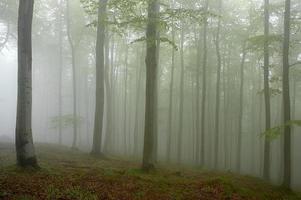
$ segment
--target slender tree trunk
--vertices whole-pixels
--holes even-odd
[[[236,168],[239,173],[241,169],[241,161],[242,139],[242,135],[243,129],[242,131],[243,125],[243,113],[244,91],[244,71],[246,55],[246,44],[244,41],[243,48],[243,52],[240,69],[241,69],[240,74],[240,91],[239,112],[238,121],[239,119],[238,126],[238,138],[237,140],[238,144],[237,151]]]
[[[154,145],[154,135],[156,134],[157,112],[156,107],[157,109],[157,66],[158,68],[156,55],[157,47],[157,22],[158,12],[157,8],[158,0],[148,0],[148,18],[146,34],[147,45],[146,54],[146,91],[145,114],[144,142],[143,159],[142,170],[148,171],[154,168],[154,161],[152,156]]]
[[[200,42],[201,41],[197,41],[198,45],[197,46],[197,62],[196,81],[196,140],[195,156],[195,160],[197,165],[201,164],[200,163],[200,132],[201,134],[200,129],[200,74],[201,62],[200,64],[201,48]],[[198,39],[200,40],[200,38]]]
[[[180,95],[179,100],[180,98],[179,107],[179,122],[178,137],[178,141],[177,156],[177,160],[179,164],[181,161],[182,143],[183,126],[184,112],[183,114],[184,106],[184,79],[185,77],[184,62],[184,23],[182,23],[181,36],[181,45],[180,54],[181,62],[180,81]]]
[[[126,140],[131,138],[127,138],[127,122],[128,124],[127,115],[127,108],[128,104],[127,102],[128,96],[127,98],[128,82],[128,52],[129,50],[128,45],[126,48],[124,64],[125,68],[124,69],[124,103],[123,122],[123,128],[124,134],[123,132],[124,138],[124,153],[125,155],[127,151],[127,147],[128,145]]]
[[[214,160],[214,167],[217,168],[218,166],[218,161],[219,141],[219,132],[220,106],[220,89],[221,73],[221,69],[222,65],[221,61],[220,44],[220,36],[221,22],[221,18],[219,18],[218,23],[217,33],[216,38],[216,43],[217,63],[218,64],[217,69],[216,91],[216,101],[215,120],[215,140],[214,145],[215,143],[215,148],[214,153],[215,151]],[[219,0],[219,12],[221,15],[222,4],[222,0]]]
[[[135,115],[135,119],[134,136],[134,155],[139,155],[138,145],[139,141],[138,139],[139,137],[139,117],[140,99],[141,93],[142,75],[142,67],[140,57],[140,52],[137,52],[137,59],[138,63],[137,70],[136,91],[136,100]]]
[[[284,124],[288,123],[291,119],[290,102],[290,97],[289,74],[289,54],[290,32],[290,16],[291,18],[290,11],[291,7],[290,5],[291,1],[289,0],[285,0],[285,4],[284,25],[284,29],[283,52],[283,83],[282,87],[283,93],[283,110],[284,114],[283,118]],[[285,126],[284,131],[284,172],[283,170],[284,175],[283,184],[284,187],[290,188],[291,184],[291,127],[289,126]]]
[[[104,145],[104,151],[106,152],[108,151],[108,147],[111,143],[112,131],[112,121],[113,123],[112,116],[112,79],[110,79],[110,63],[111,64],[109,58],[110,56],[110,43],[108,39],[107,40],[105,46],[105,78],[104,76],[105,82],[105,88],[106,104],[107,108],[106,109],[106,135]],[[112,44],[114,42],[113,38],[112,40]],[[106,35],[108,36],[108,31]],[[112,67],[113,67],[112,64],[111,66]]]
[[[33,142],[32,131],[32,24],[34,1],[32,0],[22,0],[19,4],[18,31],[18,86],[17,107],[16,130],[16,146],[17,164],[22,167],[37,167],[37,161]]]
[[[71,50],[72,67],[72,71],[73,91],[73,141],[72,148],[74,148],[75,150],[77,143],[77,135],[78,137],[77,130],[77,95],[76,76],[77,76],[76,72],[75,53],[75,46],[72,40],[70,23],[70,7],[69,0],[66,0],[67,4],[67,34],[69,43]]]
[[[170,162],[171,151],[171,147],[172,129],[172,117],[173,111],[172,113],[173,103],[173,97],[174,79],[175,61],[175,50],[176,49],[172,48],[171,68],[171,73],[169,89],[169,99],[168,118],[168,125],[167,148],[167,154],[166,152],[167,158],[167,162]],[[172,25],[172,42],[175,43],[175,34],[174,25]],[[172,3],[174,3],[173,1]]]
[[[270,96],[269,75],[269,25],[269,0],[265,0],[264,5],[264,13],[265,17],[264,28],[264,35],[265,39],[264,44],[264,86],[265,106],[265,115],[266,131],[270,129],[271,127],[271,115],[270,100]],[[264,158],[263,175],[264,179],[269,180],[270,176],[270,142],[269,142],[267,137],[265,137],[264,148]]]
[[[97,35],[96,50],[96,98],[94,127],[94,131],[92,151],[91,153],[95,155],[102,156],[103,156],[101,152],[102,136],[103,127],[104,105],[104,87],[105,81],[104,83],[105,61],[104,53],[105,54],[104,50],[105,44],[105,22],[106,14],[107,0],[99,0],[98,17]]]
[[[59,79],[58,83],[59,89],[58,103],[59,121],[59,144],[62,145],[62,84],[63,66],[63,32],[63,21],[62,17],[63,13],[63,0],[59,0],[59,39]]]
[[[203,77],[202,96],[202,100],[201,127],[201,155],[200,164],[203,165],[204,165],[205,161],[205,120],[206,108],[207,88],[207,52],[208,54],[207,43],[208,19],[209,18],[205,17],[204,22],[203,45],[204,45],[203,48]],[[209,11],[208,10],[208,0],[206,0],[205,5],[205,12]]]

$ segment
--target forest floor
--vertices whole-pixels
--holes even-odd
[[[228,173],[204,172],[200,170],[186,169],[176,169],[168,170],[162,167],[153,172],[147,174],[140,171],[138,163],[115,160],[101,160],[84,153],[77,151],[73,151],[68,148],[50,145],[37,145],[36,147],[39,163],[41,169],[37,170],[29,169],[23,170],[15,166],[15,155],[13,145],[5,144],[0,144],[0,200],[7,200],[85,200],[175,200],[265,200],[296,200],[301,198],[293,193],[278,187],[272,186],[262,181],[252,177],[240,176]]]

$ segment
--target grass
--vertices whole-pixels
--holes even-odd
[[[28,169],[24,170],[14,166],[15,157],[12,145],[0,145],[0,199],[3,200],[71,200],[192,200],[196,199],[205,200],[271,200],[296,200],[301,199],[295,194],[284,189],[272,186],[260,180],[250,177],[234,175],[229,173],[200,172],[187,169],[181,171],[177,170],[158,169],[155,171],[147,174],[142,172],[139,168],[139,164],[130,162],[115,160],[100,160],[87,154],[61,147],[48,145],[37,145],[37,153],[41,169],[37,171]]]

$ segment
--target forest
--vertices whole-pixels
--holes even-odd
[[[0,0],[0,200],[207,200],[296,200],[301,199],[301,129],[301,0]]]

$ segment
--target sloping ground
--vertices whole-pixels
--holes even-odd
[[[80,152],[72,151],[66,148],[46,145],[37,145],[37,151],[41,169],[37,171],[29,170],[24,170],[14,167],[14,151],[12,145],[0,145],[0,200],[29,200],[33,199],[40,200],[53,200],[57,199],[64,200],[139,200],[178,200],[182,199],[189,200],[262,200],[266,199],[277,200],[294,200],[301,199],[297,195],[279,188],[271,186],[257,179],[229,174],[205,173],[189,170],[181,171],[161,169],[149,174],[145,174],[139,170],[139,165],[134,163],[122,161],[108,160],[103,161]]]

